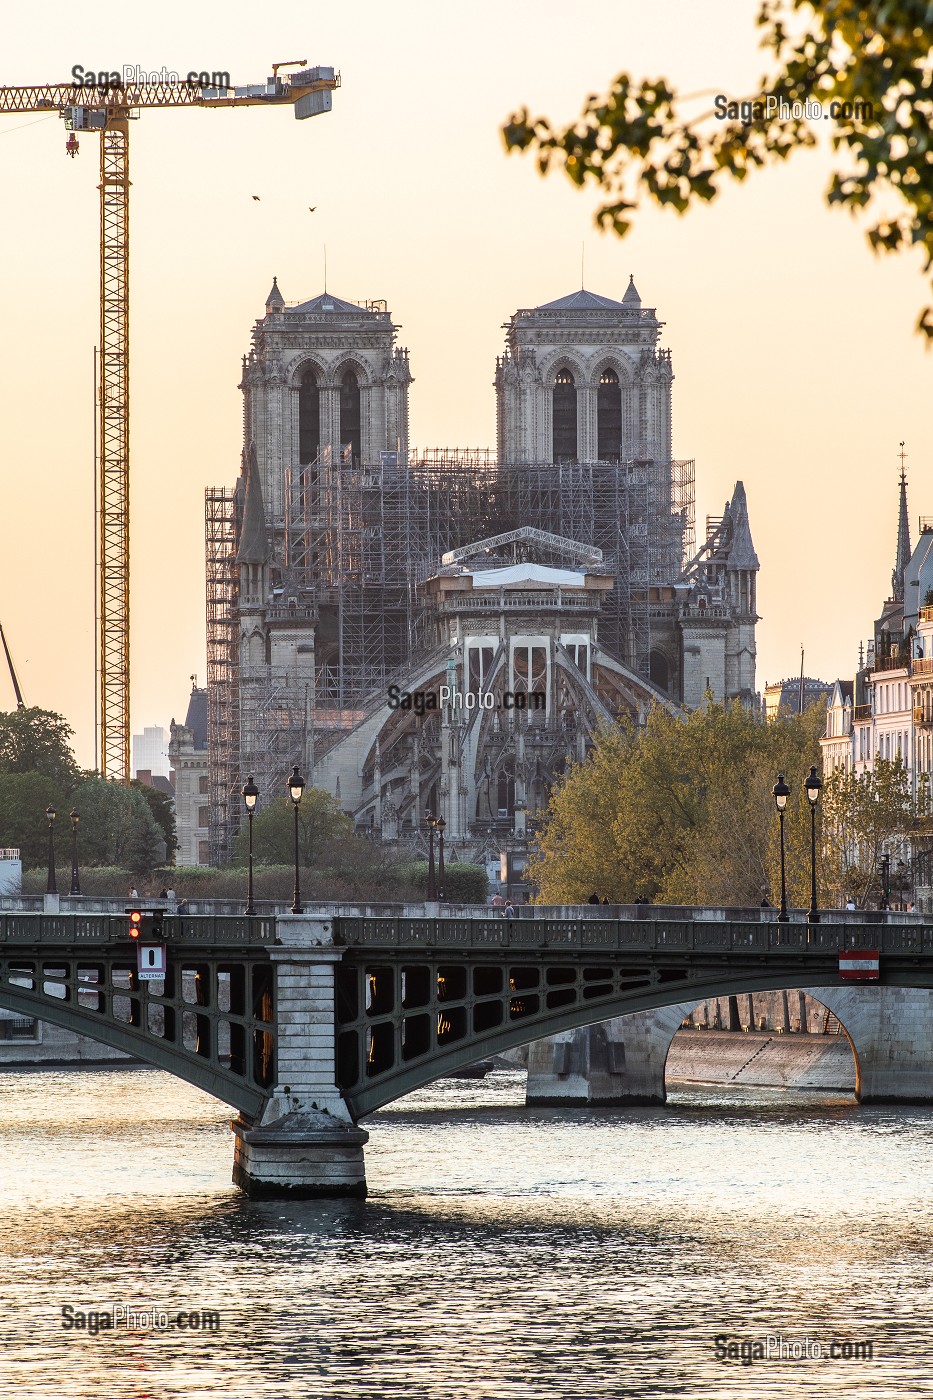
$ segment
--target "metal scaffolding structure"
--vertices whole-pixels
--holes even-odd
[[[286,473],[283,514],[267,518],[272,558],[272,594],[265,612],[270,625],[305,626],[314,648],[313,670],[240,674],[237,617],[237,496],[224,490],[207,492],[209,746],[211,771],[212,860],[225,858],[240,821],[239,785],[251,771],[264,799],[281,795],[289,765],[298,762],[312,780],[314,761],[359,721],[387,686],[433,647],[432,615],[420,586],[439,569],[444,553],[525,525],[599,548],[615,582],[599,616],[601,645],[641,675],[650,675],[652,605],[660,589],[674,584],[694,547],[694,463],[641,458],[619,462],[499,464],[487,450],[436,450],[409,454],[407,463],[388,455],[378,465],[323,457]]]

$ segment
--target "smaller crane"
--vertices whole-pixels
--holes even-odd
[[[25,704],[14,667],[12,659],[1,624],[0,626],[0,638],[6,658],[9,669],[17,703],[17,709],[22,710],[26,708]]]

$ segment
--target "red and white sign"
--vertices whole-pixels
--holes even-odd
[[[855,950],[839,951],[839,973],[842,980],[879,980],[879,950]]]

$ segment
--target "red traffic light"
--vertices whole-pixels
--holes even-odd
[[[134,939],[140,937],[143,916],[141,911],[135,909],[129,911],[129,936]]]

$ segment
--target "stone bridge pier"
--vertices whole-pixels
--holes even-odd
[[[552,1105],[591,1104],[609,1107],[654,1105],[666,1102],[665,1065],[671,1040],[695,1002],[686,1002],[618,1017],[534,1042],[528,1049],[528,1076],[525,1101],[530,1105]]]
[[[235,1135],[233,1181],[250,1196],[365,1197],[367,1191],[363,1149],[369,1135],[354,1124],[335,1081],[334,965],[342,954],[333,945],[331,919],[296,915],[277,917],[278,945],[269,949],[275,969],[278,1034],[277,1083],[258,1123],[242,1115],[231,1124]]]
[[[654,1010],[637,1012],[533,1042],[527,1049],[528,1076],[525,1101],[530,1105],[601,1105],[606,1107],[663,1104],[666,1100],[665,1065],[670,1045],[685,1016],[698,1003],[691,1001]],[[800,988],[836,1015],[851,1045],[856,1067],[855,1097],[860,1103],[881,1102],[933,1103],[933,991],[922,988],[865,985],[845,987],[816,986]]]
[[[862,1103],[883,1102],[933,1103],[933,991],[921,988],[864,985],[844,987],[819,987],[803,989],[829,1009],[839,1020],[852,1045],[856,1068],[855,1098]]]

